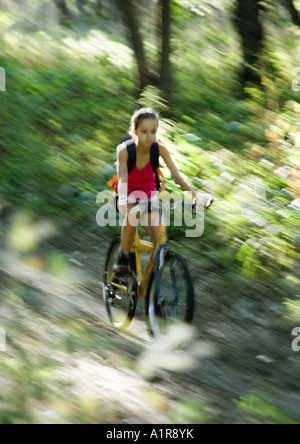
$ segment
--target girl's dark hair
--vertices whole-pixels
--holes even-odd
[[[154,110],[150,108],[143,108],[141,109],[136,111],[133,115],[131,119],[130,133],[133,134],[138,128],[138,127],[142,121],[142,120],[151,118],[156,119],[158,124],[159,120],[159,114]]]

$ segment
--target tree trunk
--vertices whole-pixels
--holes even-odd
[[[65,24],[69,19],[70,18],[70,14],[66,3],[65,0],[54,0],[56,5],[59,10],[60,14],[60,22],[61,24]]]
[[[160,0],[160,4],[162,17],[162,26],[161,33],[162,37],[161,42],[161,53],[160,76],[160,87],[165,96],[165,98],[170,104],[171,100],[171,87],[172,83],[171,78],[170,49],[171,19],[171,9],[170,0]]]
[[[292,20],[295,25],[300,26],[300,16],[298,10],[295,8],[293,0],[285,0],[286,5],[291,15]]]
[[[138,67],[140,88],[142,91],[149,83],[149,74],[148,65],[146,57],[143,43],[142,36],[139,29],[137,13],[135,5],[134,0],[119,0],[119,6],[124,15],[126,22],[128,26],[130,37],[134,51]]]
[[[76,4],[77,8],[80,13],[84,13],[84,5],[86,4],[86,0],[76,0]]]
[[[96,0],[96,15],[100,17],[102,16],[102,6],[103,8],[102,0]]]
[[[243,87],[247,82],[261,84],[261,77],[259,73],[258,64],[260,52],[262,48],[263,32],[262,25],[259,18],[260,6],[259,7],[260,0],[237,0],[236,15],[235,20],[239,33],[241,37],[244,61],[244,64],[241,76]]]

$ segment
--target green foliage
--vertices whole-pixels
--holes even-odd
[[[275,293],[294,299],[296,285],[287,277],[292,274],[299,278],[299,208],[294,203],[299,195],[299,109],[297,93],[293,91],[291,75],[297,48],[289,43],[297,34],[295,28],[285,27],[264,15],[268,32],[265,52],[262,63],[263,90],[249,86],[246,100],[241,94],[238,76],[240,53],[236,31],[232,22],[232,10],[229,1],[213,7],[207,5],[197,12],[198,2],[174,2],[172,13],[174,17],[172,62],[174,79],[172,111],[175,119],[161,121],[160,136],[177,162],[182,173],[195,187],[213,195],[217,201],[207,217],[204,236],[199,240],[207,268],[216,267],[226,273],[238,273],[240,280],[250,286],[254,282],[277,283]],[[69,232],[71,227],[83,226],[90,232],[98,231],[95,220],[97,208],[95,203],[98,192],[106,189],[106,183],[115,173],[115,149],[121,137],[127,133],[130,116],[137,106],[152,106],[163,114],[170,111],[156,88],[148,87],[135,104],[135,67],[132,52],[119,36],[115,37],[97,30],[82,28],[63,30],[58,27],[28,32],[17,21],[15,33],[10,31],[17,20],[8,7],[0,20],[4,33],[1,51],[7,75],[7,92],[1,94],[2,130],[0,142],[1,208],[24,208],[36,219],[43,217],[54,219],[56,226]],[[54,273],[58,272],[60,261],[54,257],[48,262]],[[170,235],[177,238],[184,235],[184,229],[173,227]],[[167,187],[171,190],[177,189],[165,169]],[[26,233],[18,241],[31,242]],[[151,46],[150,35],[144,37]],[[279,39],[277,27],[282,31]]]
[[[272,397],[267,393],[261,393],[257,395],[256,393],[250,393],[239,400],[236,403],[240,409],[244,412],[246,416],[252,423],[259,424],[297,424],[292,419],[277,407],[274,405],[274,401]]]
[[[215,196],[215,204],[206,215],[204,236],[191,242],[184,238],[184,228],[172,227],[171,234],[179,247],[191,254],[208,293],[217,299],[221,295],[227,295],[229,306],[242,296],[263,301],[273,300],[284,305],[288,322],[299,322],[300,242],[300,215],[299,206],[300,160],[299,93],[292,89],[292,73],[298,57],[299,30],[290,24],[286,12],[269,1],[264,2],[266,9],[262,15],[266,32],[265,46],[261,59],[262,89],[248,85],[246,99],[239,82],[241,56],[239,40],[233,24],[231,1],[201,3],[191,0],[173,2],[172,11],[172,118],[161,121],[159,137],[169,149],[184,176],[199,190]],[[57,234],[68,239],[79,230],[88,238],[96,233],[108,238],[115,231],[101,230],[96,225],[96,197],[115,172],[116,146],[128,130],[130,116],[139,105],[153,106],[164,115],[171,112],[155,88],[149,87],[139,95],[136,86],[136,69],[133,53],[111,22],[111,27],[87,18],[73,22],[69,29],[60,28],[50,3],[51,16],[34,7],[28,6],[19,13],[0,2],[1,58],[7,77],[7,92],[0,92],[1,133],[0,140],[0,216],[15,215],[6,242],[10,249],[24,255],[37,248],[43,237]],[[0,397],[0,423],[31,422],[36,418],[29,404],[30,398],[47,403],[64,386],[52,376],[59,363],[42,354],[36,354],[36,366],[31,361],[31,354],[23,344],[12,344],[13,354],[0,361],[1,380],[10,375],[10,382]],[[111,346],[85,325],[70,322],[64,325],[56,346],[62,353],[72,354],[78,350],[94,352],[98,348]],[[250,393],[237,402],[238,406],[254,422],[288,423],[289,419],[267,398]],[[109,411],[100,412],[102,406],[74,398],[71,411],[62,396],[56,409],[64,420],[108,421]],[[172,421],[209,422],[205,404],[183,398],[169,415]],[[43,265],[54,277],[60,277],[69,269],[65,257],[60,253],[48,251]],[[9,296],[10,324],[5,326],[8,333],[15,328],[27,334],[27,327],[19,323],[14,302],[18,296],[12,291]],[[177,189],[164,168],[168,190]],[[145,32],[147,48],[153,47],[153,36]],[[204,274],[212,271],[211,282]]]
[[[196,401],[189,398],[183,398],[178,401],[175,407],[169,414],[170,422],[173,424],[209,424],[210,420],[208,412],[211,407],[207,403],[203,402]]]
[[[57,216],[62,209],[68,210],[72,207],[79,207],[76,215],[79,219],[86,218],[86,211],[80,207],[82,200],[82,193],[91,192],[95,196],[108,179],[104,176],[110,174],[109,165],[113,163],[115,147],[121,135],[127,132],[125,115],[129,121],[127,96],[134,94],[131,70],[126,65],[123,75],[119,76],[119,59],[116,63],[116,54],[122,51],[130,66],[131,60],[130,54],[125,46],[106,44],[106,51],[98,50],[92,41],[96,38],[105,45],[106,36],[96,32],[86,42],[87,50],[94,51],[92,62],[84,58],[85,50],[79,46],[78,52],[76,39],[70,36],[67,42],[57,40],[52,36],[39,32],[35,36],[25,35],[23,43],[15,47],[8,34],[2,50],[5,56],[5,65],[8,81],[7,92],[1,95],[2,121],[3,131],[1,137],[1,172],[3,192],[11,203],[27,208],[42,215]],[[43,54],[40,59],[40,52],[43,47]]]
[[[113,414],[118,415],[117,407],[101,404],[91,396],[78,395],[72,388],[72,382],[66,379],[64,363],[76,363],[74,356],[78,353],[84,356],[83,361],[86,367],[90,354],[102,350],[109,350],[115,346],[114,341],[100,334],[98,330],[88,322],[82,319],[53,321],[39,315],[24,304],[23,296],[17,286],[13,288],[1,279],[2,284],[0,293],[1,325],[6,330],[7,348],[5,353],[1,352],[0,369],[1,392],[0,397],[0,424],[47,423],[109,423]]]
[[[142,92],[138,101],[138,104],[142,107],[149,107],[156,110],[159,114],[165,113],[170,111],[167,103],[161,96],[161,92],[156,88],[152,86],[148,86]]]
[[[300,305],[299,300],[293,301],[295,300],[287,299],[287,297],[284,301],[284,305],[286,309],[286,313],[285,316],[292,326],[299,325],[300,323]],[[299,281],[296,281],[294,284],[299,285]],[[290,275],[290,279],[293,279],[292,275],[291,277]],[[295,277],[294,280],[296,280]]]

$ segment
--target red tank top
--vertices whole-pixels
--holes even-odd
[[[132,194],[136,198],[143,198],[140,192],[146,194],[147,198],[151,198],[151,196],[157,194],[156,181],[156,175],[151,166],[151,161],[141,170],[137,170],[136,164],[134,168],[128,175],[128,195]]]
[[[156,179],[156,174],[152,168],[151,161],[141,170],[137,169],[136,164],[132,171],[128,175],[128,194],[137,199],[141,199],[145,198],[145,193],[148,199],[157,194]],[[115,184],[115,188],[114,190],[118,195],[118,184]]]

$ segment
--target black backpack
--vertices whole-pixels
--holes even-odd
[[[157,142],[152,144],[150,154],[150,159],[152,168],[156,175],[156,179],[155,177],[157,191],[160,191],[162,183],[162,190],[165,194],[165,185],[163,179],[163,174],[159,167],[159,147]],[[121,141],[121,143],[126,143],[126,147],[128,152],[128,174],[134,169],[136,162],[136,146],[134,141],[130,135],[126,135]],[[107,182],[107,186],[113,189],[114,185],[118,182],[118,175],[115,175],[111,180]]]
[[[136,164],[136,147],[135,143],[130,135],[128,135],[121,140],[121,143],[126,143],[126,147],[128,152],[128,173],[130,173],[134,168]],[[150,159],[152,168],[156,175],[156,186],[158,192],[161,187],[161,183],[159,174],[159,147],[157,142],[152,144],[150,154]]]

